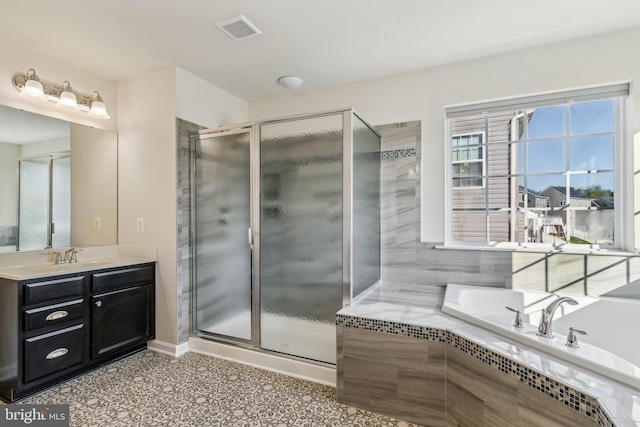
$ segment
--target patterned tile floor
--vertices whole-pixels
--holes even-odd
[[[396,426],[408,427],[416,425],[337,403],[334,388],[235,363],[190,352],[178,359],[147,350],[134,355],[32,396],[19,402],[29,404],[70,404],[71,426],[172,426],[204,426],[309,426]]]

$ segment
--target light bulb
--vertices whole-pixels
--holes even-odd
[[[111,119],[107,112],[106,107],[98,91],[94,91],[91,96],[91,107],[88,113],[89,116],[100,119]]]
[[[60,96],[57,105],[62,108],[66,110],[73,111],[80,111],[75,94],[72,91],[72,89],[68,81],[62,83]]]
[[[22,90],[22,94],[31,98],[41,100],[46,100],[43,87],[39,81],[35,80],[27,80],[24,85]]]
[[[110,119],[110,117],[107,112],[106,107],[104,103],[100,101],[93,101],[91,105],[91,109],[88,113],[89,116],[100,119]]]
[[[46,100],[43,87],[36,74],[34,69],[29,69],[26,74],[26,80],[22,88],[21,94],[30,98],[35,99],[42,100]]]

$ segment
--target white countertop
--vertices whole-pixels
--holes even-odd
[[[598,399],[619,426],[640,426],[640,391],[586,369],[565,362],[516,342],[511,342],[502,337],[487,330],[464,322],[443,313],[440,309],[444,296],[444,287],[438,287],[382,283],[372,287],[354,301],[351,306],[344,308],[337,313],[341,315],[391,321],[448,330],[456,334],[545,374]]]
[[[57,275],[70,274],[100,269],[142,264],[156,261],[154,259],[126,256],[108,256],[98,258],[83,260],[74,263],[58,264],[51,263],[45,264],[38,264],[0,268],[0,278],[15,280],[22,280],[39,278]]]
[[[57,253],[66,251],[62,249],[0,254],[0,277],[12,280],[24,280],[57,275],[70,274],[94,270],[148,263],[157,261],[157,247],[144,247],[121,245],[104,246],[80,248],[77,255],[78,263],[54,264]]]

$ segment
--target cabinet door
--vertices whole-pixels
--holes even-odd
[[[92,297],[92,358],[96,359],[108,354],[116,352],[145,342],[152,338],[152,318],[153,312],[151,304],[151,286],[139,286],[131,288],[96,295]]]

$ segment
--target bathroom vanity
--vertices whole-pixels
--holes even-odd
[[[118,257],[110,262],[88,262],[77,265],[57,265],[16,267],[0,271],[0,398],[11,402],[126,355],[144,348],[155,333],[155,262],[130,261]]]

